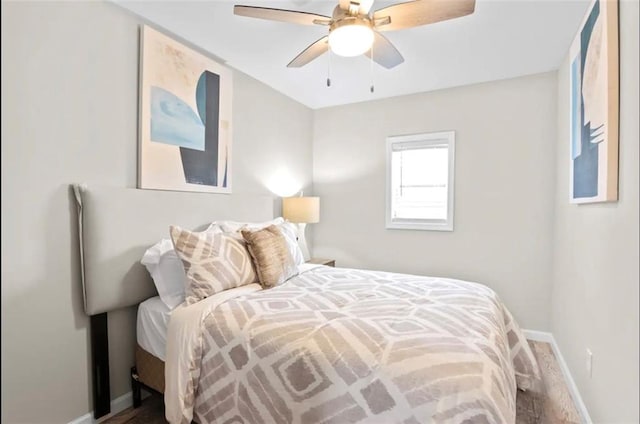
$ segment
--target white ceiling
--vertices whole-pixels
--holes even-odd
[[[285,66],[301,51],[328,32],[326,27],[306,26],[241,17],[233,15],[233,4],[242,4],[298,10],[330,15],[337,2],[301,0],[279,1],[251,0],[223,1],[140,1],[114,0],[118,4],[151,22],[209,52],[232,67],[249,75],[311,108],[319,108],[514,77],[557,69],[565,56],[589,3],[582,0],[477,0],[474,14],[460,18],[421,27],[385,33],[403,55],[406,61],[390,71],[375,64],[373,68],[374,93],[370,93],[371,77],[371,63],[366,57],[346,58],[331,55],[331,87],[327,87],[328,55],[324,55],[302,68],[290,69]],[[373,10],[396,2],[375,1]]]

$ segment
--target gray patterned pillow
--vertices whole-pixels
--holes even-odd
[[[189,305],[219,292],[229,289],[256,282],[256,277],[251,258],[244,243],[234,238],[224,234],[211,232],[194,232],[175,226],[170,226],[170,233],[174,248],[184,265],[186,275],[185,302]]]
[[[254,262],[260,283],[264,288],[272,287],[280,284],[299,273],[298,268],[294,261],[288,248],[287,241],[277,226],[272,225],[257,231],[241,230],[242,235],[247,244],[248,249]]]

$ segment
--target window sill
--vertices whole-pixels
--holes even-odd
[[[432,231],[453,231],[453,225],[452,223],[414,222],[388,222],[386,225],[386,229],[391,230],[409,230]]]

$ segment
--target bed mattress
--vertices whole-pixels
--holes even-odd
[[[137,342],[140,347],[149,353],[163,361],[166,361],[166,342],[169,319],[171,310],[161,301],[160,296],[156,296],[145,301],[139,305],[137,317]]]

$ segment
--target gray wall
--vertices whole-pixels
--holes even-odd
[[[639,112],[639,9],[637,1],[621,1],[620,6],[620,102],[619,202],[575,206],[569,203],[569,87],[568,59],[559,71],[558,82],[558,125],[554,257],[552,330],[592,418],[597,423],[626,423],[639,422],[638,400],[639,396],[639,236]],[[586,348],[593,351],[593,371],[590,379],[586,371]]]
[[[138,19],[111,4],[70,2],[59,3],[11,2],[2,1],[2,389],[2,422],[64,423],[91,411],[88,318],[83,314],[78,267],[76,237],[68,185],[75,182],[128,187],[136,186],[138,67]],[[312,111],[241,73],[234,71],[234,126],[233,193],[271,195],[263,181],[271,181],[272,174],[285,172],[302,187],[311,185],[311,153]],[[132,365],[135,340],[135,312],[133,308],[109,314],[111,353],[112,399],[129,391],[128,369]]]
[[[338,266],[377,269],[459,278],[484,283],[495,289],[510,308],[523,327],[549,331],[551,268],[552,211],[555,187],[556,99],[556,72],[508,80],[319,110],[315,111],[313,155],[314,170],[314,192],[321,197],[321,222],[313,225],[315,256],[336,258]],[[385,230],[385,138],[389,136],[443,130],[456,130],[454,232]]]

